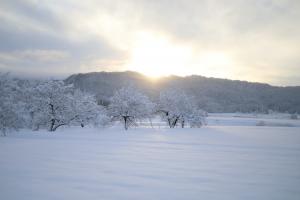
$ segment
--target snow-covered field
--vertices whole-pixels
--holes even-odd
[[[300,120],[294,120],[290,118],[292,116],[289,114],[279,113],[270,115],[266,114],[258,114],[248,113],[250,114],[242,113],[212,113],[208,115],[207,121],[208,125],[213,126],[267,126],[288,127],[300,127]]]
[[[277,200],[300,200],[300,133],[299,120],[255,118],[260,121],[267,121],[263,126],[257,126],[251,117],[240,117],[214,115],[208,118],[208,125],[200,129],[192,129],[138,128],[125,131],[119,127],[115,127],[104,129],[82,128],[73,128],[59,129],[54,134],[46,131],[33,132],[26,130],[10,134],[6,137],[0,137],[0,200],[29,200],[84,199],[88,200],[93,199],[137,199],[141,200],[154,199],[208,199]],[[297,124],[294,126],[283,126],[288,123]],[[271,126],[276,122],[277,126]]]

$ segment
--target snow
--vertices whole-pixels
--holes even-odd
[[[218,125],[225,126],[269,126],[290,127],[300,127],[300,120],[296,120],[290,119],[290,114],[281,113],[271,115],[269,114],[256,114],[248,113],[250,114],[240,113],[215,113],[213,114],[209,114],[208,119],[207,117],[207,122],[209,125],[220,126]]]
[[[230,115],[227,119],[228,124],[220,124],[226,116],[219,117],[219,124],[210,124],[210,116],[208,120],[208,126],[198,129],[137,128],[126,131],[119,126],[104,129],[86,128],[62,128],[53,133],[45,131],[34,132],[27,130],[11,133],[6,137],[0,137],[0,198],[7,200],[24,200],[97,199],[144,199],[227,199],[232,200],[239,199],[248,200],[284,199],[295,200],[300,198],[300,127],[257,126],[253,124],[240,123],[241,119],[251,121],[251,118],[241,118]],[[264,118],[256,120],[267,120]]]

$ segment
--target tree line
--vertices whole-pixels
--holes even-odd
[[[138,87],[141,91],[152,99],[158,100],[161,91],[171,88],[176,88],[183,91],[187,94],[195,97],[197,105],[208,112],[213,113],[231,113],[235,112],[250,113],[260,113],[283,112],[287,112],[291,114],[300,113],[300,86],[290,87],[277,87],[266,84],[258,83],[254,83],[243,81],[237,81],[214,78],[208,78],[194,75],[185,77],[177,77],[175,76],[163,77],[155,81],[155,83],[148,78],[136,72],[91,72],[93,73],[75,74],[65,79],[65,82],[72,84],[77,88],[95,94],[97,99],[106,103],[113,94],[114,91],[129,83]]]
[[[100,104],[93,95],[86,93],[74,88],[73,84],[66,84],[62,81],[58,80],[36,81],[22,80],[14,79],[7,74],[0,74],[0,130],[4,136],[10,130],[16,130],[20,128],[29,128],[33,130],[46,129],[52,132],[63,126],[79,126],[83,127],[90,125],[101,127],[110,125],[117,121],[123,123],[125,131],[132,126],[136,126],[138,120],[150,120],[155,116],[159,115],[163,121],[165,121],[170,128],[174,128],[178,126],[185,127],[188,125],[191,127],[201,127],[205,122],[206,112],[198,108],[193,97],[187,95],[182,91],[175,89],[166,90],[161,92],[158,102],[152,101],[144,94],[132,86],[127,86],[115,91],[114,95],[109,99],[109,104],[104,106]]]

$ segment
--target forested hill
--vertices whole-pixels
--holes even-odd
[[[192,95],[197,99],[197,103],[205,110],[211,112],[266,112],[269,110],[292,113],[296,112],[300,113],[300,86],[294,87],[276,87],[265,84],[214,78],[205,78],[207,77],[192,75],[194,76],[181,77],[173,76],[162,78],[154,81],[136,72],[92,72],[94,73],[77,74],[72,75],[65,80],[66,83],[72,83],[76,88],[80,88],[81,90],[95,94],[98,100],[106,103],[113,94],[115,90],[121,88],[122,86],[133,85],[146,94],[154,100],[158,98],[160,90],[171,88],[177,88],[183,90],[188,94]]]

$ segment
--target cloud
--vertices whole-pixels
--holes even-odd
[[[16,51],[8,53],[0,53],[0,62],[7,62],[5,61],[12,62],[20,62],[28,60],[28,61],[39,62],[57,62],[65,59],[69,57],[70,55],[69,56],[68,52],[55,50],[44,50],[38,49],[32,50],[28,49],[30,50],[18,51]]]
[[[55,0],[43,2],[36,0],[3,0],[0,4],[0,50],[1,54],[0,65],[8,68],[7,59],[21,60],[22,62],[10,62],[9,68],[16,71],[21,69],[20,63],[29,70],[49,67],[65,73],[81,72],[93,70],[124,70],[137,38],[137,34],[141,31],[156,33],[167,38],[176,46],[186,46],[192,50],[196,61],[188,66],[183,66],[188,72],[205,75],[205,71],[212,77],[215,73],[219,77],[237,79],[245,79],[251,81],[260,81],[277,84],[284,84],[288,83],[294,85],[300,84],[300,76],[294,73],[300,71],[299,59],[300,51],[300,28],[298,20],[300,16],[300,0],[255,0],[251,1],[235,0],[224,1],[220,0],[150,0],[87,0],[83,1],[75,0]],[[230,66],[219,65],[206,69],[197,64],[196,60],[211,52],[217,52],[231,59]],[[67,52],[67,55],[60,57],[59,53]]]

